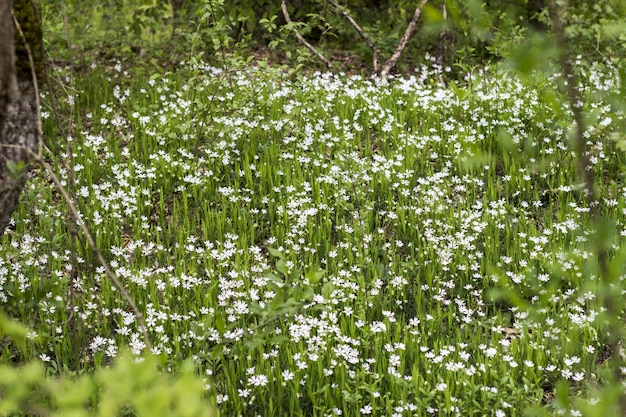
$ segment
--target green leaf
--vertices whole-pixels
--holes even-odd
[[[20,175],[24,172],[25,166],[25,162],[20,160],[16,164],[14,161],[8,160],[6,162],[7,168],[12,175],[16,177]]]
[[[272,256],[277,257],[281,259],[285,259],[285,255],[277,249],[271,247],[267,249],[269,250],[269,251]]]
[[[538,70],[547,66],[557,54],[554,45],[550,43],[546,37],[536,34],[527,37],[514,49],[509,57],[509,65],[522,76],[530,76],[532,72]]]
[[[312,269],[307,273],[307,275],[308,281],[310,285],[316,285],[321,279],[325,274],[326,271],[322,270],[318,270],[316,271]]]
[[[332,292],[334,291],[335,287],[331,282],[328,282],[324,284],[322,288],[322,295],[325,297],[323,298],[329,299]]]
[[[424,18],[430,23],[438,23],[444,21],[443,16],[440,10],[432,5],[430,4],[425,4],[422,10],[424,15]]]
[[[285,262],[284,259],[280,259],[276,264],[276,270],[284,275],[286,275],[288,274],[288,270]]]
[[[466,89],[462,89],[457,87],[456,83],[452,80],[449,84],[450,87],[461,102],[462,101],[469,96],[469,91]]]
[[[610,38],[619,38],[626,33],[626,23],[622,22],[615,23],[606,23],[601,26],[601,30],[604,35]]]
[[[224,351],[224,346],[222,345],[218,345],[211,349],[211,350],[210,354],[212,359],[220,359],[224,356],[223,349]]]
[[[493,163],[495,159],[491,153],[487,152],[480,152],[478,154],[466,157],[461,160],[461,168],[465,171],[472,171],[472,170],[483,166],[488,165]]]
[[[223,333],[225,329],[225,321],[223,316],[221,315],[217,315],[215,321],[215,328],[221,333]]]
[[[284,283],[283,279],[279,277],[275,274],[270,272],[267,272],[262,275],[266,278],[267,278],[274,283],[277,284],[278,287],[282,287],[284,284]]]

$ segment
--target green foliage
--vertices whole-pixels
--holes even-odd
[[[562,16],[566,37],[574,55],[585,55],[589,60],[593,57],[604,60],[615,59],[625,59],[626,43],[626,4],[620,0],[609,0],[597,2],[590,2],[582,0],[570,1],[566,11]],[[545,17],[546,24],[550,24],[549,18]]]
[[[28,331],[27,328],[19,323],[12,320],[0,312],[0,337],[4,339],[5,337],[11,340],[21,348],[23,349],[25,345],[26,337]]]
[[[86,188],[76,198],[100,248],[144,312],[153,344],[174,371],[190,356],[202,374],[211,372],[215,389],[208,392],[227,415],[310,415],[314,407],[338,408],[351,417],[370,402],[380,411],[407,403],[444,410],[453,404],[464,412],[489,415],[503,401],[519,409],[537,401],[572,368],[594,383],[604,338],[599,321],[573,323],[573,318],[598,310],[598,301],[585,295],[598,292],[598,281],[584,278],[595,273],[584,257],[593,246],[584,202],[577,198],[575,162],[565,143],[571,122],[563,93],[537,70],[523,83],[501,64],[473,74],[464,81],[443,88],[426,68],[421,79],[401,79],[382,86],[361,77],[288,75],[266,66],[233,73],[197,62],[195,67],[128,78],[123,69],[98,69],[77,80],[76,107],[90,110],[78,115],[83,130],[73,142],[79,183]],[[49,356],[45,371],[52,375],[97,371],[118,361],[108,349],[130,345],[139,351],[136,326],[118,295],[104,279],[88,250],[78,247],[80,278],[69,279],[68,235],[45,177],[36,179],[17,216],[15,233],[6,237],[0,257],[11,271],[3,288],[14,305],[11,313],[37,331],[39,338],[28,341],[24,357]],[[614,67],[590,67],[587,95],[594,101],[597,124],[614,113],[597,91],[616,79]],[[596,169],[608,177],[626,164],[608,137],[617,131],[617,119],[592,138],[603,146]],[[474,376],[436,364],[423,348],[474,368]],[[617,185],[601,195],[618,201],[603,208],[615,220],[626,206]],[[393,368],[412,380],[390,375],[390,351],[398,342],[406,348],[393,351],[402,365]],[[562,361],[576,354],[581,363],[566,368]],[[349,344],[348,361],[334,348]],[[79,286],[73,298],[66,296],[72,282]],[[83,309],[73,316],[70,300]],[[38,254],[50,254],[44,265]],[[615,245],[625,238],[614,233]],[[36,279],[51,273],[54,279]]]
[[[17,179],[21,177],[25,174],[27,165],[24,161],[18,161],[17,163],[9,160],[10,161],[6,161],[6,165],[9,172],[14,179]]]
[[[65,376],[48,378],[41,362],[32,362],[22,366],[0,365],[0,415],[10,415],[20,413],[66,417],[96,416],[101,417],[113,417],[130,413],[138,417],[166,416],[183,417],[210,417],[218,415],[215,406],[205,399],[205,382],[195,374],[193,364],[188,361],[179,367],[175,375],[169,376],[161,371],[158,358],[150,355],[137,359],[128,354],[122,354],[111,367],[100,369],[92,374],[86,374],[76,377]],[[1,318],[0,325],[6,331],[6,319]],[[15,325],[11,325],[10,333],[15,334]]]

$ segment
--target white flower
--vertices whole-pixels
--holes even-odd
[[[395,354],[391,354],[390,357],[389,362],[391,366],[395,367],[399,366],[400,362],[400,356]]]
[[[580,362],[580,358],[576,356],[572,356],[574,357],[566,357],[564,360],[565,365],[569,367],[570,366],[571,366]]]
[[[378,321],[374,321],[371,326],[370,329],[372,333],[381,333],[386,331],[386,325],[382,322]]]
[[[248,383],[255,386],[265,386],[267,385],[269,381],[266,375],[254,375],[248,378]]]
[[[497,354],[497,350],[494,348],[490,348],[485,351],[485,355],[490,358],[493,357]]]

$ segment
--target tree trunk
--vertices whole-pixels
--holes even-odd
[[[41,28],[30,0],[16,0],[15,11],[13,7],[13,0],[0,0],[0,236],[9,224],[13,213],[18,206],[19,196],[25,184],[29,163],[38,146],[38,113],[35,84],[29,57],[34,59],[36,73],[37,64],[41,64],[43,58],[40,54]],[[29,48],[25,47],[24,38],[14,24],[13,11],[28,42]]]

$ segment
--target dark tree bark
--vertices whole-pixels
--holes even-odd
[[[38,71],[37,63],[41,71],[42,56],[37,54],[41,52],[41,28],[33,5],[30,0],[16,0],[15,6],[13,0],[0,0],[0,236],[4,233],[18,204],[20,194],[25,184],[29,163],[38,147],[38,111],[35,81],[32,70]],[[19,30],[14,23],[14,15],[19,23]],[[31,63],[30,58],[33,58],[34,69]],[[24,37],[29,44],[26,48]]]

